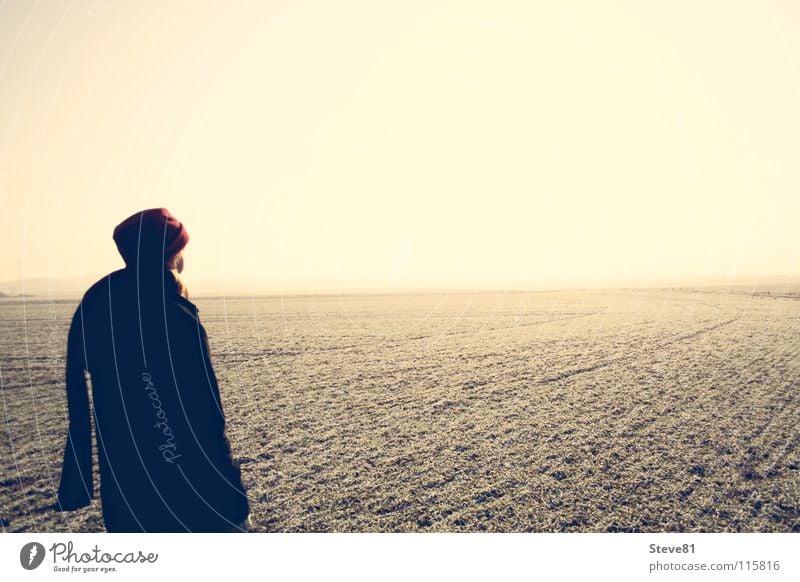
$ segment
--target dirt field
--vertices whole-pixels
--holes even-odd
[[[773,294],[651,290],[542,292],[196,300],[208,332],[228,422],[228,435],[241,465],[258,531],[759,531],[800,531],[799,438],[800,298]],[[103,531],[98,499],[85,510],[63,514],[52,511],[66,431],[63,377],[66,326],[77,303],[6,301],[0,305],[3,432],[0,442],[0,516],[7,531]]]

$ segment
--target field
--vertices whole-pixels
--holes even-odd
[[[654,289],[507,293],[464,293],[196,299],[209,337],[228,422],[228,434],[248,487],[257,531],[531,531],[538,532],[691,531],[800,531],[799,431],[800,299],[790,294]],[[63,373],[66,327],[77,302],[0,302],[3,433],[0,442],[0,517],[6,531],[103,531],[98,500],[82,511],[62,514],[53,510],[66,431]]]

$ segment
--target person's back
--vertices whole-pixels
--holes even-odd
[[[67,384],[70,413],[70,432],[66,448],[58,503],[66,510],[86,505],[92,498],[89,415],[84,369],[90,373],[100,468],[103,513],[107,531],[235,531],[250,511],[238,466],[231,457],[217,383],[208,353],[207,337],[194,304],[179,294],[173,272],[163,264],[164,245],[155,250],[137,240],[135,260],[131,253],[123,253],[128,266],[101,279],[86,293],[73,318],[68,343]]]

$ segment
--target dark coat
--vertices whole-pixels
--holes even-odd
[[[194,304],[177,293],[171,273],[161,266],[148,277],[130,266],[105,276],[87,291],[73,317],[68,340],[66,378],[69,415],[69,430],[57,503],[64,511],[88,505],[93,497],[90,416],[86,371],[91,383],[95,431],[99,461],[102,510],[108,532],[201,532],[229,530],[249,515],[249,504],[237,462],[232,459],[217,382],[209,357],[207,336]]]

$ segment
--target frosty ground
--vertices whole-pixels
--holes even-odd
[[[228,435],[250,496],[257,531],[647,531],[800,531],[798,398],[800,300],[792,294],[714,290],[620,290],[220,298],[195,299],[208,332],[228,423]],[[103,531],[98,499],[87,509],[63,514],[53,510],[66,431],[63,376],[66,329],[77,302],[4,300],[0,305],[0,363],[3,427],[0,448],[0,518],[6,531]]]

